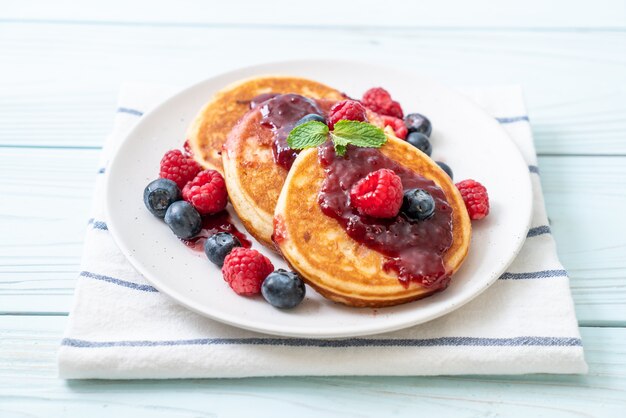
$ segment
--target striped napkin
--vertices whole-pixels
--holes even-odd
[[[545,210],[531,132],[520,87],[502,87],[463,91],[499,121],[518,145],[528,164],[534,190],[534,214],[527,240],[517,259],[493,286],[471,302],[446,316],[412,328],[366,338],[328,339],[285,338],[259,334],[218,323],[187,310],[160,293],[135,271],[115,245],[103,217],[103,175],[97,180],[93,213],[85,239],[82,271],[78,278],[74,304],[59,354],[59,372],[63,378],[101,378],[106,379],[232,377],[291,375],[418,375],[558,373],[583,373],[587,371],[566,272],[558,261]],[[122,91],[113,133],[108,139],[103,150],[101,174],[110,154],[145,111],[173,92],[170,88],[129,84]]]

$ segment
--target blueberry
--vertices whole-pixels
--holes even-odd
[[[432,152],[432,147],[430,142],[428,138],[425,134],[417,132],[413,132],[407,135],[406,141],[421,151],[430,156]]]
[[[308,114],[298,120],[294,126],[298,126],[307,122],[314,121],[323,122],[321,123],[326,123],[326,121],[324,117],[318,114],[315,114],[311,113],[313,114]]]
[[[430,137],[432,132],[432,127],[431,123],[428,118],[418,113],[413,113],[405,116],[404,121],[410,134],[412,132],[417,132],[422,133],[428,137]]]
[[[192,238],[198,234],[202,228],[202,220],[200,215],[196,209],[189,203],[185,201],[176,201],[170,205],[165,214],[164,221],[170,228],[175,235],[182,239],[188,239]]]
[[[176,183],[168,179],[160,178],[149,183],[144,190],[143,198],[146,206],[153,215],[160,218],[164,217],[167,209],[172,203],[181,199],[181,192]]]
[[[435,162],[447,173],[451,180],[452,178],[453,180],[453,173],[451,168],[445,163],[438,161]]]
[[[213,263],[221,267],[222,267],[226,256],[236,247],[240,247],[242,246],[238,238],[231,234],[226,232],[221,232],[208,237],[204,245],[204,251],[208,259]]]
[[[305,285],[297,273],[280,269],[267,276],[262,285],[261,291],[264,298],[274,307],[288,309],[297,306],[303,299],[305,295]]]
[[[429,218],[434,214],[435,208],[435,202],[431,195],[426,191],[422,189],[409,189],[404,192],[403,201],[401,210],[409,219],[418,220],[425,220]]]

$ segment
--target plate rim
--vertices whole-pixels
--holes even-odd
[[[525,191],[529,197],[526,202],[526,218],[524,229],[515,242],[515,248],[506,261],[500,265],[496,274],[478,290],[462,298],[456,303],[451,303],[432,313],[414,320],[409,320],[393,325],[377,324],[364,330],[360,328],[346,331],[329,331],[322,328],[303,332],[296,329],[282,327],[277,324],[267,324],[260,328],[256,323],[241,319],[227,313],[219,315],[209,313],[169,286],[154,278],[144,265],[134,257],[122,238],[114,221],[111,223],[112,201],[109,196],[113,187],[111,177],[112,169],[119,158],[126,143],[140,129],[144,121],[179,98],[207,83],[218,78],[250,73],[256,71],[258,75],[279,74],[288,74],[288,72],[275,71],[272,68],[302,65],[331,65],[335,66],[362,65],[384,71],[392,71],[396,73],[402,73],[408,77],[417,77],[432,84],[471,106],[486,116],[487,120],[507,137],[508,147],[514,149],[517,161],[522,163],[524,167],[529,167],[520,150],[511,137],[497,121],[475,103],[457,91],[440,83],[428,76],[385,65],[365,61],[337,59],[299,59],[294,60],[270,61],[237,68],[221,72],[178,90],[144,113],[142,118],[128,131],[110,157],[104,180],[104,215],[110,232],[114,241],[125,257],[138,272],[160,292],[180,305],[205,317],[238,328],[261,333],[287,337],[314,338],[347,338],[373,335],[400,330],[431,321],[458,309],[473,300],[494,284],[516,258],[522,248],[532,221],[533,194],[531,176],[524,181]],[[256,75],[247,75],[240,78],[250,78]]]

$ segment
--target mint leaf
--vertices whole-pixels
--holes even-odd
[[[327,124],[317,121],[309,121],[294,128],[289,134],[287,138],[287,143],[291,149],[300,149],[316,147],[324,143],[327,139],[329,131]]]
[[[345,145],[341,145],[335,144],[335,151],[337,156],[343,157],[345,154],[347,150],[347,148]]]
[[[330,133],[334,146],[336,154],[340,156],[344,156],[347,149],[347,145],[351,144],[360,147],[369,147],[378,148],[382,146],[387,140],[386,136],[382,129],[365,122],[342,120],[334,124],[334,130]],[[300,149],[316,147],[322,144],[327,140],[329,133],[328,126],[321,122],[317,121],[310,121],[294,128],[289,134],[287,138],[287,144],[293,149]]]
[[[342,137],[338,137],[333,135],[333,142],[336,154],[339,156],[344,156],[346,152],[349,142],[347,139]]]
[[[386,136],[383,130],[371,124],[364,122],[344,120],[340,120],[334,125],[334,129],[331,134],[334,142],[336,143],[340,137],[342,141],[338,143],[345,145],[350,144],[360,147],[367,147],[378,148],[382,146],[387,140]]]

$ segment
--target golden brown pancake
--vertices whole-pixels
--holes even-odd
[[[357,307],[380,307],[397,305],[425,297],[441,289],[426,287],[415,281],[401,282],[396,274],[383,268],[386,258],[383,254],[369,248],[351,238],[337,220],[324,214],[318,202],[318,196],[326,174],[319,162],[317,149],[308,149],[301,152],[291,168],[279,197],[275,212],[276,243],[287,262],[300,273],[304,280],[324,296],[334,301]],[[434,182],[443,192],[451,208],[452,232],[452,245],[442,256],[446,274],[451,275],[460,267],[468,251],[471,234],[471,224],[461,196],[449,177],[433,160],[406,142],[388,134],[388,142],[379,149],[386,156],[403,166]]]
[[[288,172],[287,168],[275,162],[273,147],[275,134],[272,128],[262,123],[263,116],[262,111],[263,105],[247,112],[229,134],[222,154],[225,179],[231,203],[248,231],[258,240],[270,248],[275,249],[271,238],[273,230],[273,216],[276,203]],[[319,100],[317,106],[326,113],[335,101]]]
[[[222,172],[222,160],[221,155],[222,147],[229,133],[244,114],[250,109],[249,104],[251,99],[262,94],[273,93],[293,93],[316,99],[322,99],[341,100],[345,98],[341,92],[318,82],[296,77],[272,76],[263,76],[237,82],[219,91],[200,111],[189,128],[187,137],[195,159],[206,169],[215,169]]]

